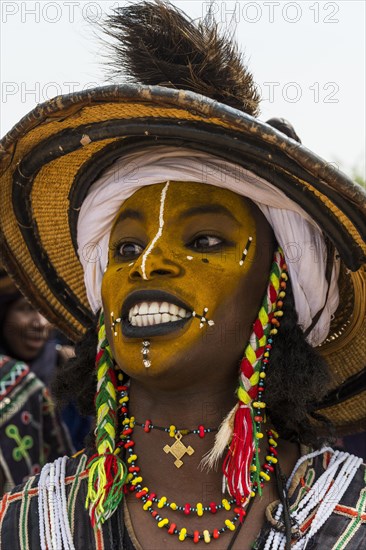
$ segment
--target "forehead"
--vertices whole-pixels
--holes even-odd
[[[184,213],[193,214],[226,214],[236,218],[239,222],[251,217],[252,209],[251,201],[231,191],[211,185],[202,183],[171,181],[164,197],[164,215],[169,216],[176,216]],[[141,188],[125,201],[120,208],[114,220],[114,225],[124,218],[124,214],[137,218],[139,213],[148,217],[160,210],[163,190],[167,182],[163,182]]]

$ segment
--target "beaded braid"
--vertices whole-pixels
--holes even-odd
[[[269,350],[271,346],[267,344],[268,336],[276,334],[279,323],[275,315],[282,314],[281,310],[275,312],[281,292],[281,278],[288,276],[283,272],[286,266],[282,251],[280,247],[275,253],[271,268],[268,287],[256,320],[253,326],[253,331],[246,348],[240,367],[239,387],[237,393],[239,400],[238,406],[235,413],[233,434],[229,449],[223,465],[223,470],[230,494],[235,497],[238,503],[243,502],[251,495],[253,483],[258,489],[259,494],[261,494],[261,474],[258,453],[258,439],[263,436],[260,430],[260,424],[263,419],[262,413],[265,405],[262,401],[255,401],[258,395],[260,377],[266,377],[262,366],[268,363]],[[254,409],[258,411],[254,416]]]
[[[97,374],[97,390],[95,403],[96,409],[96,445],[97,453],[91,457],[88,464],[89,472],[86,506],[89,511],[93,527],[102,523],[114,513],[123,497],[123,487],[127,474],[127,468],[121,459],[117,456],[120,450],[116,445],[116,432],[118,424],[118,407],[116,394],[117,382],[111,350],[107,339],[104,321],[104,313],[101,312],[99,321],[98,344],[96,360]]]
[[[283,252],[279,247],[274,256],[274,260],[271,267],[268,287],[256,320],[253,326],[253,331],[244,352],[240,367],[239,386],[237,391],[238,399],[237,405],[232,409],[224,420],[216,437],[214,447],[202,462],[203,467],[213,468],[229,444],[229,449],[223,464],[224,480],[228,487],[229,492],[236,500],[239,505],[246,502],[249,495],[254,497],[252,489],[253,484],[261,495],[261,485],[263,474],[260,470],[260,466],[258,454],[258,441],[263,435],[260,431],[260,424],[263,419],[263,410],[266,406],[259,398],[259,391],[263,391],[264,370],[268,360],[272,340],[268,337],[277,334],[278,319],[282,314],[281,308],[287,276],[285,272],[286,267]]]

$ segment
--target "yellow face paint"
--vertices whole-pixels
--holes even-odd
[[[185,385],[196,376],[204,383],[204,376],[220,378],[223,374],[218,367],[223,362],[236,377],[236,368],[248,338],[266,288],[274,243],[271,229],[260,211],[248,200],[230,191],[206,184],[175,182],[164,183],[143,187],[123,203],[115,219],[111,234],[108,266],[103,279],[102,294],[108,338],[117,364],[132,378],[147,379],[167,385]],[[142,341],[150,341],[149,352],[150,368],[144,368],[141,355]],[[110,319],[112,314],[122,322],[112,327]]]

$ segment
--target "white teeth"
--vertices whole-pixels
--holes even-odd
[[[173,304],[169,304],[169,312],[171,315],[176,316],[178,315],[179,309],[177,305]]]
[[[140,305],[138,313],[140,315],[146,315],[148,312],[148,308],[149,310],[148,304],[145,302],[144,302],[141,304]]]
[[[163,302],[160,306],[159,310],[161,314],[162,313],[169,313],[169,306],[168,302]]]
[[[160,303],[156,302],[143,302],[137,304],[130,309],[128,316],[129,321],[131,325],[140,327],[151,326],[163,323],[174,322],[191,317],[191,313],[180,307],[175,304],[164,302]]]
[[[154,302],[150,304],[149,309],[149,314],[155,314],[159,313],[159,306],[158,302]]]

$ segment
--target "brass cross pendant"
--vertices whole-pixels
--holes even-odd
[[[177,468],[179,468],[183,465],[183,461],[181,459],[184,454],[192,455],[196,451],[190,446],[186,447],[182,442],[182,435],[179,431],[175,435],[176,440],[171,446],[165,445],[163,449],[166,454],[171,453],[176,459],[174,463]]]

